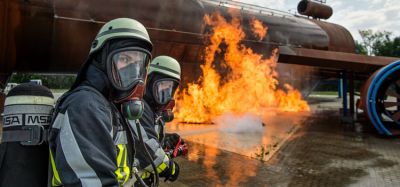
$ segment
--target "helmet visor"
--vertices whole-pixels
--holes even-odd
[[[162,80],[155,82],[153,90],[154,90],[154,97],[157,103],[162,104],[167,104],[173,97],[176,89],[178,85],[177,81],[170,79],[166,79],[168,80]]]
[[[146,67],[150,59],[148,54],[142,51],[136,50],[128,50],[124,51],[120,51],[113,54],[112,58],[113,80],[116,85],[121,88],[127,88],[131,86],[135,81],[140,79],[144,81],[146,74]]]

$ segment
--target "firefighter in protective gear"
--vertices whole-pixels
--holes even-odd
[[[173,117],[172,109],[174,105],[173,97],[181,79],[181,71],[180,64],[173,58],[166,56],[160,56],[153,59],[150,65],[145,95],[144,113],[140,121],[144,132],[145,130],[145,145],[152,151],[150,151],[156,165],[159,176],[165,178],[165,181],[175,181],[179,174],[179,165],[171,159],[163,150],[163,140],[165,135],[164,130],[165,121],[171,121]],[[145,155],[138,152],[136,156],[139,160],[142,173],[142,177],[148,184],[152,182],[151,180],[154,173],[150,164],[145,157]]]
[[[51,186],[85,186],[89,187],[100,186],[123,186],[131,177],[135,163],[133,146],[134,134],[129,125],[127,120],[137,120],[143,114],[143,104],[141,100],[144,93],[144,83],[146,78],[148,66],[151,60],[152,43],[144,26],[135,20],[127,18],[120,18],[109,21],[101,28],[92,44],[88,59],[83,65],[78,73],[77,78],[71,89],[60,98],[57,103],[49,136],[50,156],[52,175],[49,182]]]

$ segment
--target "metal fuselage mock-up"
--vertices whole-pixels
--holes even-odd
[[[62,0],[32,0],[28,1],[12,0],[0,0],[0,53],[0,82],[4,84],[7,77],[13,72],[62,72],[73,73],[77,71],[86,58],[92,42],[97,32],[104,22],[120,17],[128,17],[133,18],[144,24],[147,28],[154,46],[154,55],[169,55],[182,62],[184,71],[197,72],[194,76],[198,75],[200,62],[204,44],[204,39],[207,29],[203,21],[204,15],[219,11],[222,15],[229,17],[228,8],[211,1],[191,0],[171,0],[167,1],[161,0],[119,0],[115,1],[101,0],[82,0],[78,1]],[[246,33],[250,31],[249,20],[255,18],[261,20],[269,29],[268,36],[260,42],[249,33],[246,41],[251,47],[260,51],[270,51],[271,48],[279,46],[291,46],[312,49],[353,53],[355,49],[353,38],[347,30],[339,25],[287,15],[279,15],[275,16],[249,11],[240,11]],[[185,77],[191,81],[194,77]]]
[[[319,20],[323,18],[329,18],[333,10],[329,7],[306,0],[301,1],[298,8],[301,14],[306,16],[293,15],[286,13],[235,1],[198,0],[63,0],[0,0],[0,87],[4,88],[8,77],[14,72],[29,72],[76,73],[81,64],[85,62],[92,42],[101,26],[106,22],[114,18],[127,17],[135,19],[142,23],[147,29],[154,45],[153,56],[167,55],[176,59],[181,63],[183,84],[197,80],[201,73],[200,65],[207,35],[210,28],[203,23],[204,16],[217,11],[226,18],[231,18],[231,9],[235,9],[242,22],[246,37],[243,43],[257,52],[268,56],[273,48],[279,48],[279,62],[284,63],[305,65],[318,67],[336,75],[335,71],[346,70],[356,73],[362,73],[368,76],[377,69],[394,61],[394,58],[380,57],[369,57],[355,54],[355,43],[349,31],[339,25]],[[251,34],[250,20],[255,18],[261,21],[268,27],[268,34],[261,42]],[[0,94],[0,104],[4,98]],[[306,15],[315,18],[310,20]]]

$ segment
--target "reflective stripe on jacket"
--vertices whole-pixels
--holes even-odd
[[[142,132],[143,140],[151,156],[152,157],[157,168],[158,173],[160,173],[166,169],[169,165],[169,159],[162,148],[160,142],[158,133],[155,128],[155,115],[150,106],[144,101],[144,113],[140,121],[140,127]],[[152,173],[154,173],[153,169],[150,162],[148,160],[147,156],[144,151],[137,151],[136,154],[136,158],[138,158],[140,165],[139,169],[143,175],[140,177],[144,178],[148,177]],[[135,140],[135,145],[136,149],[141,149],[141,145],[139,140]],[[135,125],[133,121],[130,121],[131,125],[134,129],[134,130],[137,135],[137,130]]]
[[[58,107],[58,113],[52,125],[49,136],[50,154],[50,160],[52,168],[51,186],[61,186],[59,185],[88,187],[97,186],[123,186],[128,180],[130,176],[130,171],[127,144],[128,144],[126,132],[120,123],[115,123],[114,115],[119,115],[112,109],[111,104],[99,93],[90,88],[88,89],[81,89],[70,94],[65,99]]]

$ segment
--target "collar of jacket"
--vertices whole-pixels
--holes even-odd
[[[106,97],[105,98],[109,99],[110,91],[110,84],[108,79],[104,72],[103,72],[95,66],[93,65],[89,65],[89,66],[86,73],[85,79],[82,83],[82,85],[90,86],[94,88],[104,95]]]

